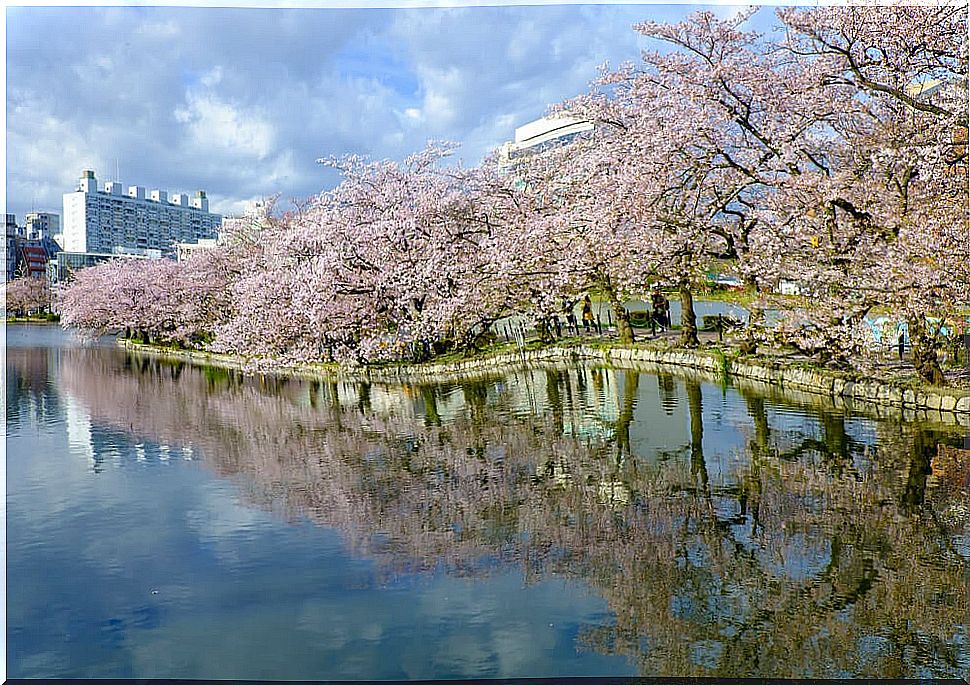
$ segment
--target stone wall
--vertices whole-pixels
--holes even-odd
[[[900,417],[909,420],[931,420],[970,426],[970,392],[954,389],[938,388],[914,390],[875,380],[859,381],[838,372],[803,368],[795,365],[756,359],[729,359],[715,352],[700,350],[665,350],[634,346],[595,347],[579,345],[512,352],[462,361],[376,367],[342,367],[338,369],[308,364],[282,367],[278,372],[313,378],[331,378],[335,375],[350,380],[417,382],[437,382],[484,374],[493,374],[504,369],[548,363],[600,362],[621,368],[633,368],[642,363],[697,370],[717,378],[732,377],[754,381],[770,388],[819,395],[839,400],[838,405],[871,405],[902,409]],[[232,357],[193,351],[170,351],[125,341],[125,345],[132,350],[205,364],[252,371],[244,361]]]

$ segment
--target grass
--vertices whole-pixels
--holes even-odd
[[[734,355],[729,356],[719,347],[715,347],[709,350],[718,362],[722,381],[726,381],[730,373],[731,364],[734,358]]]
[[[11,316],[6,316],[6,323],[60,323],[60,316],[57,314],[43,314],[25,317]]]

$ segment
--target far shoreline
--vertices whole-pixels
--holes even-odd
[[[6,317],[5,322],[6,325],[15,324],[53,325],[60,326],[61,324],[59,319],[33,318],[10,317]]]

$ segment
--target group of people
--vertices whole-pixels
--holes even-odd
[[[588,334],[594,330],[598,330],[593,314],[592,304],[590,296],[587,294],[583,301],[581,309],[581,319],[585,333]],[[577,335],[579,330],[579,323],[576,316],[573,304],[564,300],[563,303],[563,312],[565,316],[567,324]]]
[[[658,290],[654,290],[651,300],[652,312],[652,321],[661,331],[670,327],[670,301]],[[594,316],[591,298],[588,294],[584,297],[580,310],[580,316],[584,332],[588,334],[599,331],[600,323]],[[568,327],[578,334],[579,330],[579,324],[573,303],[563,300],[563,312]],[[558,317],[555,317],[556,323],[558,323]]]

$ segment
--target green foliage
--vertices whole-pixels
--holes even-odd
[[[732,362],[735,357],[729,356],[722,349],[714,347],[711,351],[712,354],[718,363],[719,371],[722,382],[726,382],[730,372]]]
[[[44,313],[36,313],[29,316],[6,316],[6,323],[60,323],[60,314],[46,312]]]

